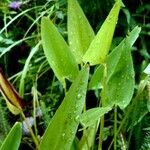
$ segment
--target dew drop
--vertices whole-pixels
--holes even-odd
[[[65,137],[65,133],[63,133],[62,135],[63,139]]]
[[[78,114],[75,118],[76,121],[79,121],[79,116]]]
[[[79,20],[80,19],[83,17],[79,16]]]
[[[119,81],[118,86],[121,86],[121,83]]]
[[[80,93],[78,94],[77,95],[77,99],[81,99],[82,95]]]
[[[79,106],[77,105],[75,107],[77,110]]]
[[[123,78],[124,78],[124,75],[120,76]]]

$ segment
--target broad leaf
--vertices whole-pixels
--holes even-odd
[[[68,150],[70,149],[76,133],[79,122],[79,118],[81,114],[85,103],[85,99],[87,87],[89,73],[89,69],[86,65],[83,69],[83,70],[80,71],[78,76],[71,86],[62,103],[56,112],[54,116],[48,126],[48,127],[45,132],[42,140],[40,146],[40,150],[49,150],[50,147],[53,150],[65,149]]]
[[[116,66],[117,65],[119,60],[121,56],[122,51],[121,50],[123,46],[124,44],[125,46],[125,41],[127,40],[130,48],[131,47],[132,47],[134,43],[138,37],[141,30],[141,28],[137,27],[136,27],[130,32],[129,36],[128,36],[124,39],[122,41],[116,48],[114,48],[108,57],[106,61],[108,74],[108,81],[110,77],[115,70]],[[101,83],[103,72],[104,67],[101,64],[96,70],[91,79],[89,85],[89,89],[101,88]]]
[[[84,55],[90,44],[94,37],[94,32],[90,25],[79,4],[77,0],[68,0],[68,34],[68,41],[71,49],[78,63],[81,63],[83,55]]]
[[[2,144],[0,148],[0,150],[18,150],[19,148],[19,147],[21,140],[22,134],[22,130],[21,123],[18,122],[16,123],[15,124],[12,128],[11,130]]]
[[[115,105],[113,104],[120,106],[121,109],[124,109],[129,103],[132,97],[134,90],[134,72],[133,63],[131,55],[131,47],[128,40],[127,38],[120,47],[120,48],[113,51],[110,56],[110,60],[111,58],[113,63],[114,61],[114,67],[113,64],[108,65],[108,74],[107,91],[107,95],[106,106]],[[120,59],[115,59],[117,57]]]
[[[94,39],[90,45],[89,48],[83,57],[83,61],[85,62],[89,62],[91,64],[89,65],[94,65],[99,64],[105,62],[105,60],[110,48],[112,40],[116,25],[118,19],[118,15],[120,10],[121,4],[121,0],[117,0],[110,12],[108,16],[101,27]]]
[[[72,81],[75,79],[78,73],[78,67],[74,57],[69,48],[67,44],[54,25],[48,18],[44,17],[43,19],[42,17],[41,28],[41,33],[42,43],[45,55],[48,61],[56,76],[60,81],[64,86],[65,84],[65,78]]]
[[[106,113],[112,109],[109,107],[105,107],[103,108],[99,107],[97,108],[93,108],[89,110],[88,110],[84,113],[81,115],[80,120],[80,121],[83,126],[84,127],[88,127],[94,124],[95,124],[95,122],[99,120],[101,116],[102,116]]]

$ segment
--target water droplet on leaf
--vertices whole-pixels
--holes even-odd
[[[81,99],[82,95],[80,93],[77,95],[77,99]]]

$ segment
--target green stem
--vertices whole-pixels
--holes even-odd
[[[122,128],[124,124],[128,118],[128,115],[130,111],[128,111],[122,121],[117,131],[116,135],[117,137]],[[114,141],[114,137],[113,140],[112,139],[110,146],[109,144],[108,150],[110,150],[112,145]]]
[[[106,64],[103,64],[104,68],[103,81],[102,83],[103,87],[101,95],[102,95],[101,98],[101,105],[102,107],[105,106],[106,93],[107,87],[107,68]],[[103,137],[104,123],[104,114],[101,118],[100,123],[100,127],[99,142],[98,149],[101,150],[102,150]]]
[[[117,106],[115,106],[114,109],[114,150],[117,150]]]
[[[36,111],[37,105],[38,97],[36,89],[36,85],[35,84],[32,88],[33,96],[33,113],[34,123],[34,127],[36,138],[38,134],[36,120]]]
[[[98,149],[101,150],[102,150],[103,137],[104,123],[104,114],[101,118],[100,127],[100,131],[99,140],[99,144]]]

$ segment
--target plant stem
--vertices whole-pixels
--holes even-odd
[[[115,106],[114,109],[114,150],[117,150],[117,106]]]
[[[104,68],[103,78],[103,82],[102,83],[103,87],[101,95],[102,95],[101,98],[101,105],[102,107],[105,106],[106,92],[107,88],[106,90],[107,86],[107,68],[106,64],[103,64]],[[100,127],[99,142],[98,149],[101,150],[102,150],[103,137],[104,123],[104,114],[101,118],[100,123]]]
[[[27,123],[26,118],[23,112],[21,112],[21,115],[25,122],[31,134],[33,140],[36,146],[36,149],[38,149],[39,145],[39,141],[38,140],[34,134],[34,133],[28,122]]]
[[[102,150],[103,137],[104,123],[104,114],[101,118],[100,127],[100,131],[99,140],[99,144],[98,149],[101,150]]]
[[[37,138],[37,135],[38,135],[38,131],[37,131],[37,124],[36,124],[36,109],[37,109],[37,101],[38,101],[38,95],[37,94],[36,88],[37,86],[35,85],[32,87],[32,94],[33,94],[33,118],[34,118],[34,130],[35,130],[35,134]],[[35,83],[36,84],[36,83]]]

